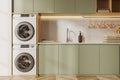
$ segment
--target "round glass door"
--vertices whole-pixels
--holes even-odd
[[[27,41],[31,39],[33,37],[34,33],[34,29],[32,25],[30,23],[26,22],[22,22],[18,24],[15,29],[15,34],[18,39],[22,41]]]
[[[30,54],[26,53],[21,53],[16,57],[15,61],[15,65],[17,69],[21,72],[27,72],[31,70],[34,66],[34,59]]]

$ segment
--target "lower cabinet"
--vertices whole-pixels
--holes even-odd
[[[39,75],[54,75],[58,74],[58,45],[39,45]]]
[[[78,53],[79,49],[78,45],[39,45],[39,75],[59,75],[57,74],[62,75],[77,75],[78,73]]]
[[[106,45],[104,44],[100,44],[102,45],[80,45],[79,58],[79,75],[86,75],[84,74],[93,75],[101,74],[104,75],[118,75],[119,73],[119,52],[120,54],[119,49],[119,45],[106,44]]]
[[[78,45],[59,45],[59,74],[62,75],[77,75],[78,73],[78,53],[79,49]]]
[[[39,45],[39,74],[42,75],[100,75],[119,75],[120,69],[119,71],[120,65],[119,67],[120,63],[119,58],[120,56],[119,45],[105,44],[107,45],[103,44],[99,45],[83,44],[78,45],[76,44],[42,44],[43,45]]]
[[[106,75],[111,74],[119,74],[119,45],[101,45],[100,48],[100,74],[108,74]]]
[[[79,64],[78,62],[79,66],[79,75],[86,75],[84,74],[88,75],[92,75],[99,74],[99,45],[80,45],[79,52]]]

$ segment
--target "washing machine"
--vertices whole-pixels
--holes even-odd
[[[22,44],[20,45],[13,45],[13,75],[37,75],[36,70],[37,70],[36,65],[36,45],[31,44],[27,45],[29,44],[23,44],[25,45]]]
[[[13,17],[13,44],[36,44],[36,33],[37,19],[37,15],[35,14],[14,14]]]

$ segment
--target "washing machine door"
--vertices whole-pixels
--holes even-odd
[[[32,69],[34,66],[34,58],[28,53],[21,53],[18,55],[17,56],[15,59],[15,65],[17,69],[21,72],[29,72],[31,69],[32,71]]]
[[[27,41],[31,39],[32,39],[32,38],[34,34],[34,27],[28,22],[21,22],[16,26],[15,30],[15,34],[18,39],[22,41]]]

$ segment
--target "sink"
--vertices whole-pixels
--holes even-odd
[[[56,41],[50,40],[52,41],[47,40],[49,41],[45,40],[47,41],[42,41],[42,43],[54,43]]]

